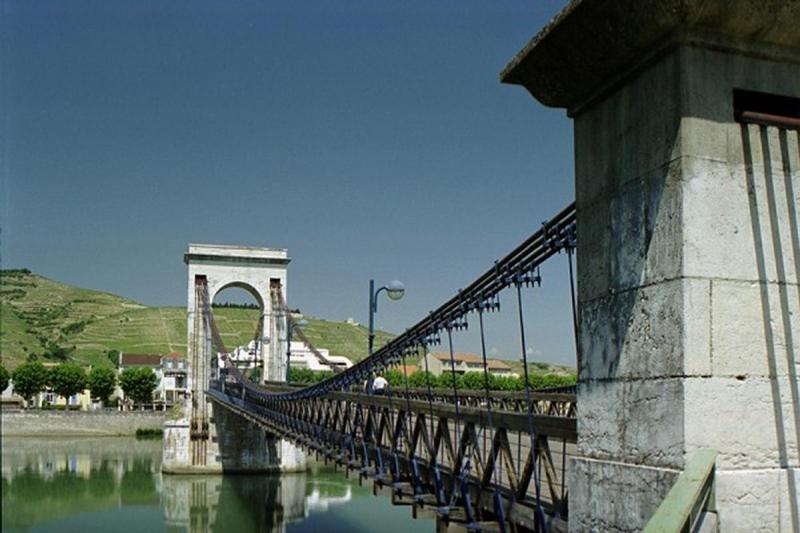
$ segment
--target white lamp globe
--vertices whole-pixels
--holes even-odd
[[[392,280],[386,287],[388,297],[393,300],[399,300],[403,297],[405,289],[403,283],[396,280]]]

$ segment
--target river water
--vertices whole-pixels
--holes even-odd
[[[388,497],[374,496],[367,482],[363,487],[328,468],[319,467],[308,473],[285,475],[181,476],[161,475],[161,441],[126,438],[3,438],[2,443],[2,532],[160,532],[231,532],[236,533],[282,531],[291,533],[380,531],[384,533],[414,531],[431,532],[435,529],[432,519],[412,519],[409,507],[393,507]]]

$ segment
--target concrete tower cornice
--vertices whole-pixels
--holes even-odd
[[[541,103],[548,106],[566,108],[572,116],[590,102],[672,47],[683,44],[731,50],[741,54],[774,58],[778,56],[785,61],[800,63],[800,2],[789,0],[575,0],[554,17],[514,58],[500,74],[501,82],[522,85]]]

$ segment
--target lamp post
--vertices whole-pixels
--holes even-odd
[[[374,315],[377,311],[377,298],[379,293],[385,290],[389,299],[397,301],[403,297],[405,289],[403,284],[399,281],[395,280],[386,285],[381,287],[376,292],[374,279],[370,279],[370,295],[369,318],[368,354],[368,356],[372,356],[373,352],[374,339],[375,335],[374,330]]]
[[[286,380],[287,384],[291,383],[290,382],[290,362],[291,352],[292,334],[294,326],[304,327],[309,324],[305,319],[301,319],[295,323],[290,320],[288,321],[287,332],[287,357]]]

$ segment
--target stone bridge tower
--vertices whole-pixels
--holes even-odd
[[[721,532],[800,532],[800,293],[800,234],[798,218],[800,199],[800,2],[789,0],[574,0],[504,69],[502,81],[522,85],[544,105],[565,108],[574,121],[575,182],[577,207],[579,320],[578,457],[572,465],[569,529],[576,531],[641,531],[694,451],[703,447],[717,450],[716,501]]]
[[[272,305],[271,290],[280,290],[286,302],[287,267],[290,260],[285,249],[220,245],[190,244],[184,259],[188,272],[187,338],[188,385],[191,395],[187,402],[182,420],[166,422],[164,443],[164,472],[201,473],[231,471],[267,471],[304,469],[305,461],[301,451],[292,444],[222,409],[216,409],[206,397],[206,387],[215,370],[211,336],[204,319],[200,293],[207,293],[209,305],[217,293],[231,287],[241,288],[252,294],[260,308],[260,342],[262,381],[284,381],[286,377],[286,316]]]

